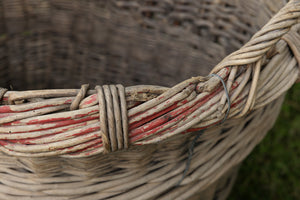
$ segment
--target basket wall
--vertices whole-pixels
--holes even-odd
[[[165,86],[171,86],[192,76],[199,75],[207,75],[216,64],[227,55],[240,47],[271,17],[272,11],[264,11],[269,9],[265,2],[249,1],[243,3],[235,1],[220,1],[216,3],[209,1],[116,1],[72,1],[0,0],[0,53],[1,72],[0,86],[17,90],[51,88],[79,88],[81,84],[88,83],[92,85],[101,84],[120,83],[125,85],[150,84]],[[283,3],[278,3],[278,7],[272,9],[279,9]]]
[[[204,135],[197,141],[189,171],[182,183],[178,187],[177,184],[183,175],[188,155],[188,149],[193,138],[193,134],[174,137],[170,140],[159,144],[133,147],[126,151],[117,152],[106,155],[99,155],[86,158],[61,158],[57,157],[31,158],[12,157],[2,153],[0,155],[1,166],[0,170],[1,174],[0,195],[2,199],[14,200],[23,199],[99,199],[186,199],[221,200],[226,199],[236,175],[238,169],[237,167],[241,162],[263,138],[267,132],[273,125],[278,115],[283,98],[282,97],[269,105],[254,112],[245,118],[227,121],[224,126],[206,130]]]

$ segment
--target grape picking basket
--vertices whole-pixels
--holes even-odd
[[[299,33],[300,1],[268,0],[235,1],[231,0],[74,0],[0,0],[0,199],[18,200],[31,199],[82,199],[87,200],[110,199],[202,199],[209,200],[226,198],[230,190],[241,162],[262,139],[277,118],[285,93],[298,79],[300,55],[300,37]]]

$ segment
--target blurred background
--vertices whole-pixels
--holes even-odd
[[[236,183],[228,200],[300,200],[300,83],[296,83],[288,92],[279,117],[274,127],[273,128],[264,139],[254,150],[242,164]]]

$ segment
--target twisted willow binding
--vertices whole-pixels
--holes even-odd
[[[300,41],[299,31],[300,1],[292,0],[284,6],[281,1],[276,4],[272,1],[249,1],[242,3],[234,1],[91,1],[41,1],[1,0],[0,5],[0,65],[2,69],[0,82],[3,87],[0,91],[1,102],[0,111],[0,174],[0,198],[5,199],[183,199],[191,198],[225,199],[234,180],[238,166],[272,126],[278,114],[284,94],[298,78],[299,49]],[[125,86],[111,83],[138,84],[144,82],[152,85]],[[212,75],[187,78],[194,75],[207,74],[210,69]],[[74,88],[81,85],[81,89],[42,89],[47,88]],[[193,154],[188,153],[191,144],[195,144]],[[190,166],[185,166],[188,154],[191,158]],[[200,129],[202,134],[194,139]],[[168,87],[154,85],[175,85]],[[254,32],[252,38],[245,43]]]

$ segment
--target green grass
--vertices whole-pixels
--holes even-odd
[[[300,200],[300,82],[299,84],[294,85],[288,93],[284,103],[279,117],[275,125],[262,142],[254,150],[243,163],[235,185],[228,199],[231,200]]]

